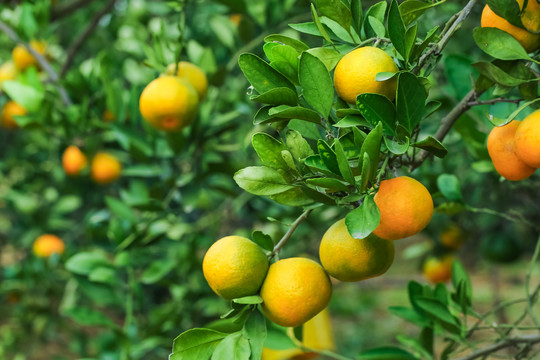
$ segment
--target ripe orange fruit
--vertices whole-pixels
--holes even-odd
[[[65,246],[62,240],[58,237],[54,235],[50,234],[45,234],[38,237],[35,241],[33,245],[33,253],[38,257],[48,257],[54,254],[61,254],[65,251]]]
[[[532,175],[536,169],[528,165],[517,156],[517,149],[518,143],[516,140],[516,134],[517,130],[520,125],[520,121],[515,120],[503,126],[493,128],[488,137],[487,142],[487,149],[496,170],[499,174],[508,180],[517,181],[525,179]],[[525,134],[521,137],[526,139],[529,136]],[[529,149],[529,147],[523,147],[523,149]],[[522,154],[526,155],[525,150]],[[535,148],[533,143],[532,148]]]
[[[327,307],[313,318],[302,325],[302,338],[299,345],[308,349],[327,350],[335,350],[335,344],[329,311]],[[282,350],[263,348],[262,356],[262,360],[287,360],[291,359],[298,360],[305,360],[317,358],[318,354],[314,352],[308,352],[304,351],[299,348],[291,348]],[[289,328],[287,332],[293,341],[297,341],[294,335],[293,329]]]
[[[9,80],[13,80],[16,78],[17,74],[17,69],[12,61],[7,61],[9,62],[6,62],[0,66],[0,84],[4,81]]]
[[[145,120],[155,128],[166,131],[178,131],[189,125],[196,115],[198,108],[198,96],[195,89],[185,80],[175,76],[162,76],[149,83],[142,93],[140,99],[140,111]]]
[[[378,72],[398,72],[399,70],[392,58],[387,53],[380,49],[375,47],[366,46],[354,50],[345,55],[338,63],[334,72],[334,86],[339,97],[351,104],[355,104],[357,95],[365,93],[376,93],[386,96],[389,100],[394,100],[396,91],[397,81],[395,77],[382,82],[374,80]]]
[[[374,200],[380,211],[381,217],[379,225],[372,233],[383,239],[392,240],[396,240],[408,237],[418,233],[424,229],[430,222],[433,214],[433,201],[429,192],[421,183],[414,179],[406,176],[402,176],[387,180],[382,181]]]
[[[518,126],[514,136],[515,144],[515,152],[518,158],[527,165],[534,168],[540,168],[540,110],[536,110],[536,111],[527,116]]]
[[[481,17],[481,27],[490,27],[497,28],[506,32],[514,37],[524,48],[528,53],[532,52],[539,48],[540,44],[540,34],[535,34],[511,24],[505,19],[499,16],[494,12],[491,9],[487,4],[483,10]],[[517,0],[521,8],[523,4],[523,0]],[[535,0],[529,0],[529,3],[533,1]]]
[[[261,296],[263,300],[262,308],[269,319],[279,325],[289,327],[296,327],[311,319],[328,305],[332,292],[332,286],[328,276],[320,265],[311,259],[295,257],[278,261],[270,266],[268,273],[261,289]]]
[[[178,62],[178,70],[176,76],[180,77],[190,83],[196,91],[201,102],[204,99],[206,95],[208,87],[208,83],[207,78],[204,72],[197,66],[189,62],[183,61]],[[167,69],[167,75],[174,75],[175,68],[175,64],[170,64]]]
[[[121,173],[122,168],[121,164],[117,158],[110,154],[102,152],[98,152],[94,157],[92,161],[91,168],[91,174],[92,178],[96,183],[101,184],[107,184],[112,182],[118,179]]]
[[[14,117],[17,116],[23,116],[27,114],[26,109],[14,101],[10,101],[5,104],[1,114],[0,125],[7,129],[14,129],[19,127]]]
[[[231,299],[254,295],[258,292],[268,271],[269,265],[268,258],[262,249],[256,244],[247,238],[239,236],[227,236],[219,240],[212,245],[204,256],[203,263],[203,274],[209,285],[216,294],[226,299]]]
[[[13,62],[18,69],[22,71],[26,70],[29,66],[34,66],[38,67],[38,62],[30,52],[22,44],[18,44],[14,49],[12,53]],[[41,41],[32,40],[29,44],[31,48],[40,54],[45,56],[46,48],[46,42]]]
[[[74,176],[78,175],[87,164],[87,159],[86,157],[77,146],[71,145],[64,151],[62,158],[62,162],[64,170],[67,175]]]
[[[440,258],[432,256],[427,259],[424,263],[423,268],[423,275],[429,282],[433,283],[446,282],[451,279],[452,271],[453,257],[450,255],[446,255]]]
[[[358,281],[378,276],[386,272],[393,263],[394,255],[394,245],[393,241],[381,239],[372,234],[363,239],[355,239],[349,233],[345,223],[345,218],[333,224],[325,233],[320,244],[319,254],[321,262],[326,272],[335,278],[342,281]]]
[[[454,224],[447,226],[441,234],[440,239],[441,244],[446,247],[453,250],[457,250],[462,244],[464,239],[464,235],[460,227]]]

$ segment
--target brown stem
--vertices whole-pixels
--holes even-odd
[[[509,347],[515,346],[521,344],[533,345],[534,344],[540,343],[540,335],[535,334],[533,335],[525,335],[518,337],[508,338],[486,347],[473,352],[463,357],[454,360],[471,360],[487,355],[491,354],[499,350]]]
[[[518,104],[524,100],[522,99],[515,99],[495,98],[497,99],[492,99],[484,101],[472,101],[468,103],[468,107],[483,105],[489,105],[502,102],[511,103],[515,103],[513,104],[520,105]]]
[[[281,249],[292,235],[298,226],[305,220],[306,220],[309,215],[313,209],[309,209],[309,210],[304,211],[293,223],[285,234],[281,239],[275,246],[270,256],[271,257],[280,252]]]
[[[63,77],[71,66],[73,62],[76,55],[84,43],[91,35],[98,25],[102,17],[111,11],[116,1],[117,0],[110,0],[101,11],[97,12],[92,19],[90,23],[87,27],[73,43],[70,47],[67,52],[67,58],[60,72],[60,76]]]
[[[22,44],[28,51],[36,60],[44,71],[46,72],[52,82],[55,83],[57,89],[62,99],[63,104],[67,106],[72,105],[72,102],[67,92],[64,87],[60,84],[58,75],[44,56],[39,53],[31,47],[30,47],[28,43],[22,41],[18,35],[16,34],[14,30],[2,21],[0,19],[0,30],[4,32],[10,39],[16,43]]]

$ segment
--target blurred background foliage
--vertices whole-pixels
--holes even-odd
[[[118,0],[73,57],[73,64],[60,79],[74,105],[64,106],[52,82],[44,81],[36,109],[20,120],[23,126],[15,131],[0,130],[0,359],[165,359],[170,352],[171,339],[186,329],[206,325],[228,309],[228,303],[214,295],[202,277],[201,263],[205,250],[217,239],[228,234],[248,235],[258,229],[278,239],[299,211],[241,191],[231,178],[236,170],[257,163],[250,135],[267,127],[251,125],[257,105],[248,101],[248,84],[237,66],[238,55],[247,51],[261,54],[264,36],[285,31],[290,36],[298,36],[286,24],[309,21],[309,0],[281,1],[204,0],[187,2],[184,32],[179,26],[179,1]],[[450,225],[458,228],[462,243],[457,254],[472,273],[476,299],[485,309],[502,300],[505,291],[522,285],[518,275],[537,238],[531,229],[490,214],[465,212],[465,205],[525,216],[531,223],[540,223],[540,204],[535,199],[540,180],[537,174],[519,184],[500,180],[489,160],[484,142],[491,127],[486,115],[504,118],[515,109],[515,104],[501,103],[490,106],[477,106],[461,118],[445,142],[451,153],[444,159],[430,160],[413,173],[433,194],[436,205],[442,205],[428,228],[418,237],[396,243],[398,256],[391,270],[383,278],[336,286],[330,309],[339,353],[354,355],[364,348],[392,343],[395,336],[416,331],[386,310],[387,306],[405,304],[407,280],[421,280],[422,258],[452,251],[441,243],[441,236]],[[174,62],[176,54],[202,67],[210,81],[209,93],[194,124],[182,133],[165,135],[142,123],[138,108],[139,92],[169,63]],[[73,0],[2,1],[0,19],[15,29],[22,40],[45,39],[53,67],[60,71],[75,41],[106,3],[97,0],[68,13],[63,12]],[[472,88],[473,62],[488,58],[474,44],[471,32],[479,23],[481,7],[477,7],[449,45],[432,77],[432,99],[442,101],[441,114],[449,110]],[[60,159],[65,148],[75,143],[90,157],[103,149],[117,156],[125,167],[119,180],[108,186],[95,185],[86,174],[76,178],[66,177]],[[326,207],[317,209],[282,251],[282,258],[299,254],[316,257],[320,237],[329,225],[346,214],[342,209]],[[66,242],[66,254],[45,259],[36,258],[31,251],[33,241],[43,233],[55,233]],[[443,23],[465,5],[465,0],[445,2],[421,18],[419,34]],[[459,181],[461,197],[452,198],[437,186],[440,174],[454,174]],[[9,61],[14,42],[0,33],[0,61]],[[29,86],[48,78],[32,69],[16,79]],[[421,131],[431,134],[438,124],[433,119]],[[4,92],[0,97],[0,107],[9,100]],[[302,35],[308,45],[317,40]],[[365,8],[376,1],[364,1]]]

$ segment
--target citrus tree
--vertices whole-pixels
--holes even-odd
[[[403,1],[330,0],[304,1],[145,1],[38,0],[0,5],[1,52],[0,213],[0,296],[6,307],[0,308],[0,356],[18,359],[278,359],[322,357],[340,359],[472,359],[504,354],[514,358],[535,358],[539,353],[538,274],[540,208],[537,199],[540,158],[540,113],[538,109],[540,6],[537,0]],[[334,346],[328,306],[336,308],[345,283],[384,279],[386,272],[412,258],[433,287],[416,280],[399,284],[402,300],[387,310],[409,331],[391,333],[395,339],[358,340],[351,336],[347,346]],[[528,262],[518,268],[524,295],[512,294],[486,310],[477,305],[477,283],[468,274],[481,257],[499,263]],[[370,334],[375,323],[354,322],[354,333]],[[465,266],[454,258],[458,250]]]

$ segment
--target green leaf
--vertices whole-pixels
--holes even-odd
[[[320,20],[322,24],[330,29],[332,33],[336,35],[340,40],[342,42],[350,44],[356,44],[360,42],[360,39],[356,33],[349,31],[341,26],[340,24],[333,20],[327,17],[322,16]]]
[[[330,170],[325,163],[321,157],[321,156],[317,155],[313,155],[308,157],[304,160],[305,165],[312,169],[313,170],[318,171],[330,176],[337,177],[338,175]]]
[[[380,212],[372,197],[374,196],[366,196],[360,206],[347,214],[345,221],[348,230],[351,236],[356,239],[363,239],[370,235],[377,227],[380,221]]]
[[[301,41],[284,35],[278,34],[273,34],[268,36],[264,39],[265,43],[276,42],[274,43],[279,43],[291,46],[292,47],[297,51],[299,56],[302,52],[309,50],[309,46],[304,43]]]
[[[338,165],[341,174],[345,180],[351,184],[355,185],[355,180],[348,159],[340,142],[339,139],[336,139],[334,145],[335,152]]]
[[[423,85],[415,75],[409,72],[401,72],[399,75],[398,80],[396,102],[396,111],[398,123],[410,132],[418,125],[424,114],[426,95]]]
[[[440,158],[447,156],[448,151],[444,145],[439,141],[431,136],[429,136],[424,139],[418,142],[410,145],[414,147],[420,148],[427,151]]]
[[[526,51],[518,41],[513,36],[502,30],[495,28],[486,27],[484,28],[478,27],[473,30],[473,37],[478,47],[487,54],[495,58],[503,60],[534,60],[528,56]]]
[[[95,282],[114,285],[118,284],[118,277],[114,269],[107,267],[99,267],[94,269],[89,273],[88,278],[90,281]]]
[[[352,17],[352,24],[354,28],[358,33],[362,27],[363,19],[363,14],[362,1],[360,0],[351,0],[350,9],[351,9]]]
[[[314,155],[314,152],[307,141],[306,141],[298,131],[290,129],[288,129],[286,133],[286,137],[285,138],[287,146],[289,150],[297,162],[301,162],[309,156]]]
[[[222,340],[217,346],[212,356],[211,360],[228,360],[232,359],[239,360],[250,360],[251,351],[249,341],[243,336],[241,332],[237,332],[229,335]]]
[[[309,205],[313,203],[313,198],[307,195],[303,188],[299,187],[295,187],[293,188],[281,193],[269,196],[269,198],[278,203],[283,205],[299,207],[305,206]]]
[[[273,168],[278,169],[286,169],[287,165],[283,159],[281,155],[281,151],[285,149],[284,144],[271,136],[265,133],[255,133],[252,138],[252,144],[263,165]]]
[[[82,200],[79,196],[73,195],[67,195],[60,198],[58,202],[52,207],[51,211],[52,213],[63,214],[72,213],[79,208],[82,204]]]
[[[149,267],[147,267],[141,276],[140,281],[144,284],[154,284],[162,279],[168,274],[177,266],[177,262],[171,259],[164,259],[166,260],[156,261],[151,263]]]
[[[121,201],[115,198],[109,197],[105,197],[105,201],[108,207],[118,218],[126,220],[132,223],[136,223],[138,220],[137,216],[129,206]]]
[[[310,178],[312,179],[307,179],[306,182],[307,183],[316,187],[318,187],[330,190],[331,192],[342,191],[346,192],[348,189],[346,185],[340,181],[336,179],[330,178]]]
[[[104,253],[98,252],[81,252],[74,255],[67,260],[65,265],[67,270],[73,273],[81,275],[87,275],[96,268],[101,267],[107,267],[112,266]]]
[[[406,0],[399,5],[399,7],[405,26],[409,26],[411,24],[430,8],[443,4],[447,0],[444,0],[432,3],[419,0]]]
[[[361,150],[359,167],[363,170],[364,169],[363,165],[364,153],[368,153],[371,164],[367,176],[368,181],[372,180],[376,174],[379,164],[380,151],[380,147],[382,139],[382,123],[379,123],[367,136],[362,145]],[[364,176],[364,174],[361,175]]]
[[[17,81],[4,81],[2,84],[2,88],[11,99],[23,107],[29,112],[33,112],[37,111],[41,108],[41,104],[44,98],[45,94],[43,90],[27,85]]]
[[[240,298],[233,299],[232,301],[235,303],[245,305],[250,305],[261,304],[263,301],[261,297],[256,295],[252,295],[254,296],[248,296]]]
[[[23,31],[27,39],[34,39],[36,36],[39,29],[39,26],[34,15],[34,5],[29,3],[23,3],[21,7],[22,9],[19,20],[20,24],[18,25],[19,29]]]
[[[321,35],[328,43],[333,44],[332,40],[329,36],[326,30],[322,24],[316,10],[312,2],[311,7],[311,13],[313,21],[318,31]]]
[[[249,53],[245,53],[240,55],[238,62],[241,69],[247,79],[258,93],[263,94],[271,89],[284,87],[296,92],[294,85],[286,78],[258,56]]]
[[[409,148],[409,143],[410,139],[406,136],[405,142],[400,142],[389,139],[387,137],[383,137],[386,146],[390,152],[396,155],[402,155],[406,153]]]
[[[324,118],[328,118],[333,103],[334,95],[334,90],[331,77],[325,65],[315,56],[305,51],[300,57],[299,68],[299,80],[303,90],[303,95],[306,102],[322,115]]]
[[[269,251],[273,251],[274,243],[271,236],[262,232],[257,230],[252,232],[251,239],[258,245],[262,248]]]
[[[417,312],[413,309],[408,307],[398,306],[390,306],[388,309],[390,313],[416,325],[421,327],[430,324],[430,320],[424,317]]]
[[[356,102],[358,108],[363,116],[372,126],[376,126],[377,124],[382,123],[385,134],[395,135],[396,121],[396,112],[393,103],[385,96],[378,94],[366,93],[358,95]]]
[[[408,54],[405,37],[406,35],[406,29],[396,0],[391,0],[390,6],[388,14],[387,29],[389,37],[391,41],[398,53],[402,55],[402,56],[406,63],[408,59]]]
[[[75,307],[66,309],[62,312],[64,316],[66,316],[70,318],[78,324],[84,326],[103,326],[112,328],[116,327],[113,321],[100,311],[85,307]]]
[[[337,162],[337,158],[335,153],[327,143],[323,139],[319,139],[317,143],[317,147],[319,152],[319,155],[328,169],[336,175],[340,175],[340,170]]]
[[[538,79],[519,79],[512,76],[503,70],[492,63],[486,62],[478,62],[471,65],[479,71],[482,75],[498,84],[509,87],[513,87],[528,83],[529,82],[538,82]]]
[[[363,192],[366,190],[369,183],[373,179],[372,168],[372,163],[373,161],[367,152],[363,152],[360,156],[359,168],[361,169],[361,174],[359,182],[360,186],[360,191]]]
[[[434,331],[433,326],[424,326],[421,331],[419,338],[420,345],[430,354],[433,355],[434,339]],[[439,283],[438,285],[440,285],[444,287],[444,285]]]
[[[325,47],[317,47],[307,50],[307,54],[308,53],[315,56],[325,65],[327,70],[329,71],[333,70],[339,61],[343,56],[342,54],[333,49]]]
[[[173,348],[173,352],[170,356],[170,360],[200,359],[205,360],[209,359],[212,354],[221,340],[225,338],[228,335],[214,330],[198,328],[194,328],[181,334],[174,339]]]
[[[243,336],[248,339],[250,345],[251,351],[252,359],[261,359],[263,349],[267,334],[266,321],[262,314],[258,311],[253,311],[249,316],[246,321],[242,330]]]
[[[367,23],[369,24],[376,37],[382,38],[386,36],[386,31],[383,22],[376,18],[372,16],[370,16],[366,19],[368,19]]]
[[[472,297],[472,286],[471,281],[465,269],[461,263],[455,260],[454,259],[452,267],[452,283],[456,291],[463,293],[464,297],[466,301],[467,305],[471,305]]]
[[[250,97],[250,100],[256,102],[273,105],[283,105],[296,106],[298,102],[298,97],[296,92],[288,88],[284,87],[280,87],[278,88],[274,88],[262,94],[258,95],[254,95]]]
[[[387,6],[387,2],[384,0],[373,5],[368,9],[364,15],[363,29],[367,37],[376,37],[381,30],[380,27],[382,26],[383,38],[384,36],[384,26],[383,24]],[[379,27],[377,31],[373,28],[373,23],[378,24],[374,26]],[[376,21],[370,21],[369,18],[372,18]]]
[[[434,299],[428,298],[416,298],[416,304],[428,314],[434,320],[438,322],[446,329],[451,332],[455,334],[459,334],[461,333],[459,320],[454,317],[450,312],[446,306],[439,301]]]
[[[320,125],[321,121],[320,115],[316,112],[310,109],[305,108],[300,106],[292,107],[286,105],[282,105],[269,109],[268,113],[270,116],[282,119],[295,119],[302,120],[314,123]]]
[[[350,9],[340,0],[316,0],[315,3],[322,16],[325,16],[333,20],[347,30],[351,28],[352,15]]]
[[[284,75],[293,83],[297,85],[298,83],[298,63],[299,63],[297,51],[293,47],[286,45],[278,45],[273,47],[271,51],[272,55],[272,61],[270,65]]]
[[[411,354],[406,351],[396,347],[380,347],[378,348],[371,349],[364,351],[357,355],[356,359],[361,360],[416,360],[417,358]]]
[[[255,195],[274,195],[288,190],[293,187],[287,183],[283,177],[277,170],[265,166],[259,167],[253,166],[251,167],[247,167],[236,172],[234,176],[234,179],[239,186],[246,191]]]
[[[450,201],[462,201],[463,199],[458,179],[455,175],[451,174],[440,174],[437,179],[437,185],[444,197]]]
[[[340,128],[349,128],[351,127],[356,128],[357,126],[370,127],[371,124],[366,120],[363,118],[359,116],[351,115],[347,115],[337,123],[332,125],[335,127]]]

